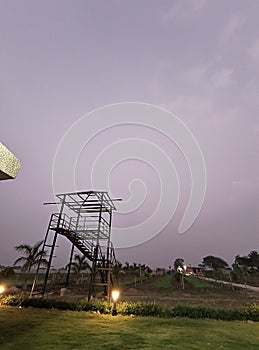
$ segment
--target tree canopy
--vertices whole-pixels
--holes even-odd
[[[224,260],[222,258],[210,255],[203,258],[203,264],[206,266],[211,267],[216,270],[221,269],[223,269],[227,267],[228,265],[228,263]]]
[[[259,269],[259,254],[257,251],[253,250],[248,255],[244,256],[237,255],[235,256],[235,260],[233,266],[234,267],[238,266],[243,268],[244,269]]]
[[[174,268],[174,269],[176,272],[179,267],[182,268],[183,268],[184,264],[184,259],[182,258],[176,258],[173,264]]]

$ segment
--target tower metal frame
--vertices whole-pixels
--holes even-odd
[[[61,235],[67,238],[72,243],[66,280],[66,287],[69,282],[71,264],[73,257],[75,247],[91,262],[91,272],[88,296],[89,301],[94,295],[96,286],[103,286],[108,300],[111,298],[111,287],[113,282],[112,275],[112,270],[116,261],[114,248],[111,239],[111,233],[112,213],[116,209],[113,202],[121,199],[111,199],[108,193],[103,191],[84,191],[82,192],[75,192],[59,194],[55,195],[59,199],[59,203],[45,203],[48,204],[60,204],[60,209],[58,213],[52,213],[50,219],[48,227],[43,243],[42,252],[48,251],[48,261],[46,269],[42,291],[43,296],[46,291],[48,280],[58,236]],[[42,261],[39,261],[36,271],[34,281],[31,290],[31,297],[36,287]],[[42,253],[42,258],[47,258]]]

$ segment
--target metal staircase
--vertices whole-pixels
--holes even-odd
[[[42,293],[45,294],[47,286],[49,274],[56,245],[57,238],[59,235],[67,238],[72,244],[71,248],[69,268],[67,275],[66,285],[68,285],[70,272],[70,268],[75,248],[77,248],[89,261],[91,265],[91,274],[88,295],[88,300],[94,297],[97,286],[102,286],[109,301],[110,298],[111,288],[113,282],[112,271],[116,261],[114,248],[110,239],[112,212],[115,208],[113,202],[106,192],[101,192],[90,191],[86,192],[80,192],[57,195],[61,202],[61,208],[59,213],[53,213],[51,216],[41,252],[48,251],[48,264],[46,270]],[[39,262],[31,292],[32,297],[36,285],[41,262]],[[70,213],[63,212],[65,207],[69,209]]]

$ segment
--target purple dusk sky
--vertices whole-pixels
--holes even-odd
[[[55,208],[41,205],[47,201],[53,201],[52,182],[52,165],[59,142],[67,131],[79,118],[95,109],[109,104],[131,101],[147,103],[164,108],[177,116],[188,126],[197,140],[203,153],[207,170],[207,191],[200,215],[185,234],[180,235],[177,230],[185,209],[190,190],[190,174],[179,150],[160,135],[140,127],[127,125],[103,132],[96,136],[80,155],[76,175],[78,189],[89,190],[91,166],[100,151],[117,140],[135,137],[150,139],[166,152],[174,162],[179,174],[181,190],[178,209],[169,224],[153,239],[135,247],[119,249],[117,255],[121,262],[140,262],[153,266],[168,267],[175,258],[182,256],[187,264],[199,264],[204,256],[211,254],[219,256],[232,263],[235,255],[259,249],[259,168],[258,164],[259,138],[259,1],[228,0],[115,1],[58,1],[10,0],[0,2],[0,95],[1,141],[22,160],[22,168],[16,180],[1,181],[0,242],[0,265],[12,265],[18,255],[13,246],[26,242],[32,244],[44,238],[50,214]],[[151,215],[159,198],[159,174],[144,162],[136,159],[127,159],[112,170],[110,182],[112,194],[125,200],[129,197],[129,185],[132,179],[139,178],[146,184],[147,196],[142,206],[130,214],[115,214],[114,224],[121,227],[137,223]],[[68,256],[66,243],[60,242],[55,263],[58,267],[67,264]]]

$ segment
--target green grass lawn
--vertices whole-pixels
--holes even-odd
[[[185,281],[194,288],[198,290],[205,291],[215,290],[216,288],[216,286],[211,283],[193,276],[185,276]]]
[[[157,290],[164,290],[169,289],[171,290],[176,288],[177,286],[179,289],[180,283],[176,281],[174,275],[170,274],[169,274],[159,277],[158,277],[158,278],[152,282],[152,287]],[[205,281],[193,276],[184,276],[184,279],[187,285],[188,283],[189,287],[191,287],[196,290],[205,291],[211,291],[217,288],[212,283]]]
[[[157,290],[173,289],[172,288],[173,284],[171,283],[176,281],[173,280],[173,276],[171,274],[167,274],[167,275],[162,276],[155,279],[152,283],[152,287]]]
[[[168,319],[140,317],[129,317],[104,315],[82,312],[75,312],[52,310],[24,308],[0,307],[0,349],[30,350],[39,349],[104,349],[108,350],[127,349],[202,349],[244,349],[257,350],[259,346],[259,323],[245,322],[227,322],[210,320]]]

